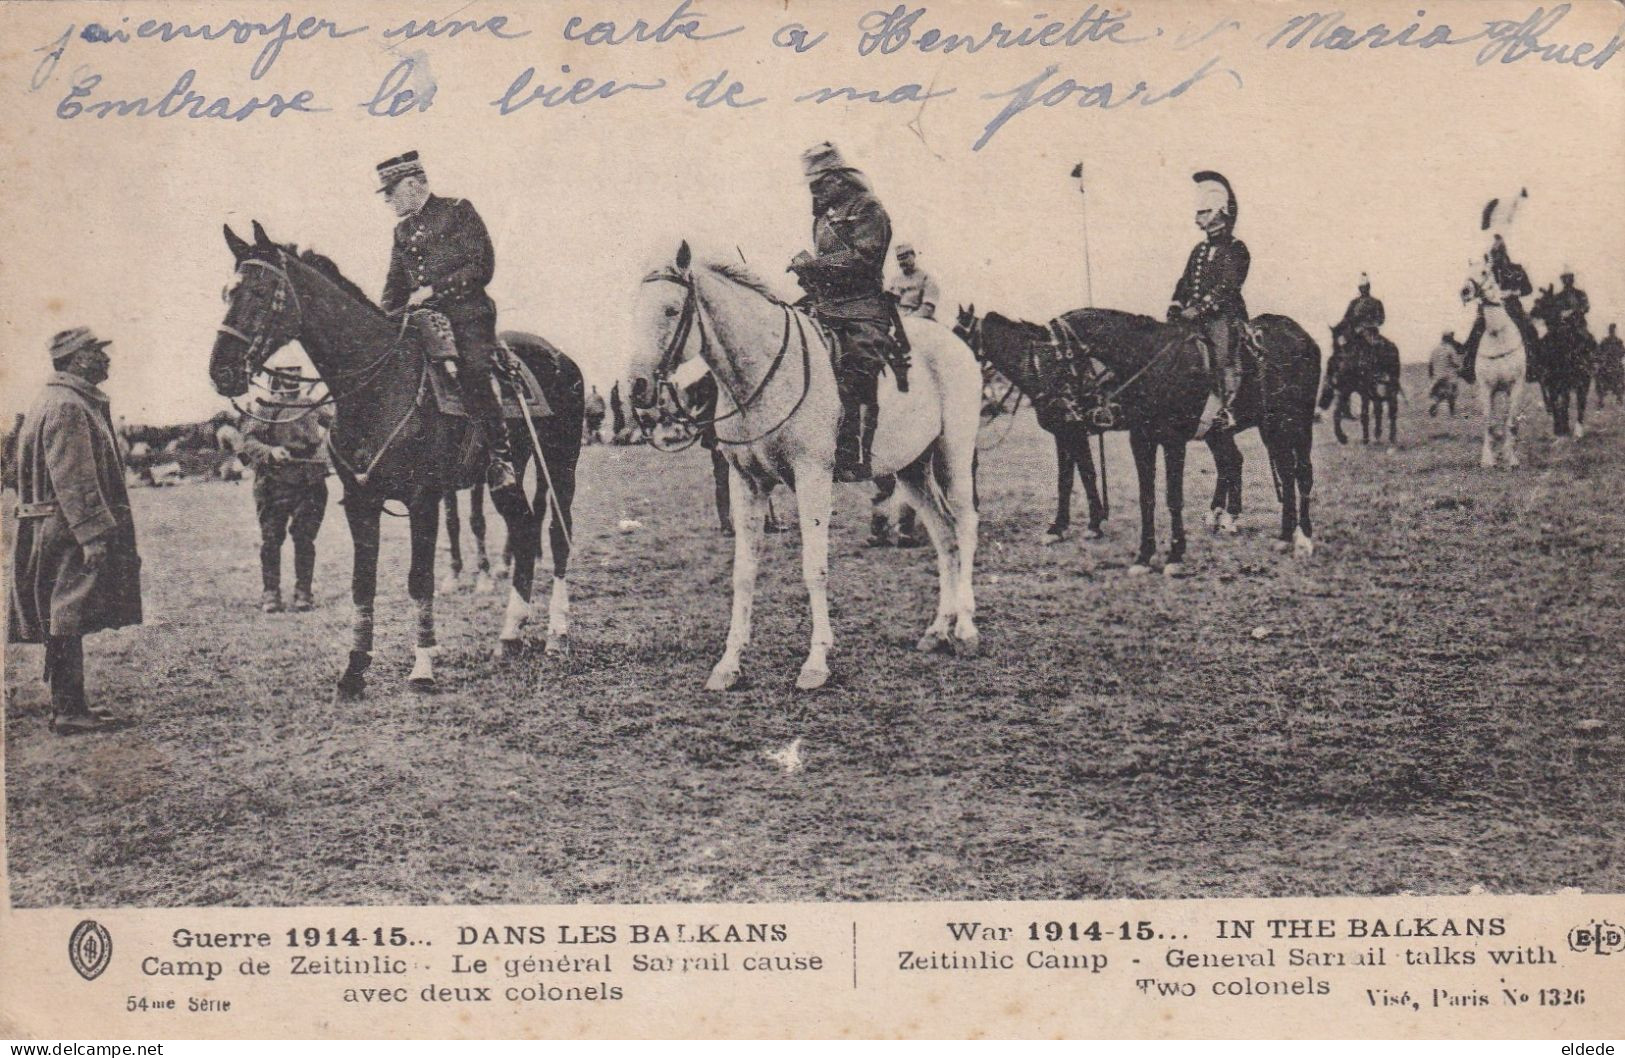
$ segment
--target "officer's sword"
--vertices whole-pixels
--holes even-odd
[[[573,552],[573,538],[568,524],[564,518],[561,507],[557,499],[553,481],[530,413],[522,379],[514,378],[513,383],[513,391],[535,453],[539,470],[546,483],[548,503],[554,518],[564,536],[568,548]]]

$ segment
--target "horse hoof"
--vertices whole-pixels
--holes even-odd
[[[1292,546],[1290,541],[1283,539],[1277,539],[1271,542],[1271,549],[1278,553],[1286,553]]]
[[[916,647],[917,651],[923,653],[935,652],[944,642],[942,636],[935,632],[929,631],[918,640]]]
[[[1172,579],[1178,578],[1184,576],[1184,568],[1182,562],[1170,561],[1165,564],[1162,571],[1165,578]]]
[[[956,655],[967,658],[975,657],[979,654],[980,642],[979,634],[973,633],[967,636],[953,640],[953,648]]]
[[[495,589],[495,585],[491,576],[487,574],[482,573],[475,579],[473,590],[474,594],[480,596],[489,595],[493,593]]]
[[[726,691],[731,689],[737,684],[739,677],[739,671],[737,667],[728,668],[719,663],[713,670],[704,687],[709,691]]]
[[[1221,513],[1218,522],[1218,529],[1222,534],[1232,536],[1238,535],[1239,529],[1235,516],[1227,511]]]
[[[1062,542],[1067,539],[1067,533],[1065,529],[1059,530],[1052,528],[1046,531],[1042,538],[1041,542],[1043,546],[1052,546]]]
[[[828,668],[811,668],[804,666],[799,672],[796,682],[796,689],[804,691],[816,690],[824,686],[827,682],[830,674]]]
[[[499,639],[493,650],[493,658],[498,661],[511,661],[519,658],[523,650],[523,641],[517,638],[512,639]]]
[[[365,686],[365,681],[360,679],[351,681],[342,680],[336,685],[333,697],[335,702],[352,702],[361,700],[364,696]]]
[[[1312,557],[1314,552],[1314,544],[1312,538],[1300,532],[1295,537],[1293,545],[1294,556],[1299,559],[1308,559]]]
[[[548,637],[545,650],[546,654],[551,656],[568,657],[573,653],[573,647],[570,635],[565,633]]]
[[[432,694],[438,690],[436,682],[433,678],[426,678],[421,677],[408,680],[409,688],[414,692],[420,694]]]
[[[1129,576],[1141,576],[1149,574],[1151,570],[1148,564],[1141,562],[1136,562],[1128,568],[1127,572]]]
[[[1221,517],[1223,513],[1222,508],[1214,508],[1209,511],[1206,520],[1207,526],[1209,530],[1215,533],[1219,531],[1221,524]]]
[[[1479,466],[1484,469],[1494,469],[1496,465],[1495,457],[1486,455],[1481,457]]]

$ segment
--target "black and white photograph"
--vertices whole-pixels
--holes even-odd
[[[5,872],[11,909],[709,905],[1524,896],[1625,892],[1625,343],[1625,7],[1610,0],[1184,4],[604,2],[270,5],[131,2],[5,4],[0,280],[5,484]]]

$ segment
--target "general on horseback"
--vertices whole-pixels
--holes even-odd
[[[837,435],[835,481],[861,482],[871,477],[871,454],[878,413],[877,379],[882,370],[890,365],[900,390],[906,391],[907,352],[894,297],[885,290],[884,267],[892,235],[889,218],[862,172],[846,164],[836,147],[825,142],[806,151],[801,160],[812,197],[814,251],[798,253],[789,266],[808,296],[804,307],[836,336],[836,373],[842,413]]]
[[[448,374],[455,378],[469,414],[478,424],[489,454],[488,481],[494,503],[523,504],[504,415],[492,385],[493,360],[499,353],[496,332],[496,308],[485,289],[494,275],[494,248],[482,219],[470,201],[433,195],[417,150],[378,163],[379,192],[400,219],[395,228],[390,263],[380,306],[393,316],[417,307],[440,315],[449,327],[451,342],[436,349]]]

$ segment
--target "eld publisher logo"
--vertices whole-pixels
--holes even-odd
[[[94,920],[84,920],[75,927],[70,937],[69,948],[70,960],[75,970],[87,981],[93,980],[105,970],[110,960],[112,945],[110,934],[106,928]]]
[[[1607,955],[1625,951],[1625,929],[1609,922],[1594,922],[1588,925],[1574,928],[1568,933],[1568,943],[1573,952]]]

